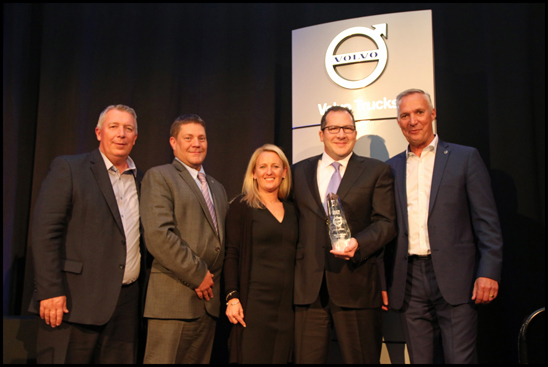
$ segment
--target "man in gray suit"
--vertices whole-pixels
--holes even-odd
[[[148,336],[144,363],[208,363],[210,359],[216,324],[220,308],[220,277],[224,256],[225,217],[228,205],[225,188],[210,176],[206,176],[202,165],[207,153],[207,141],[204,121],[197,115],[188,114],[178,117],[172,125],[170,141],[175,157],[173,163],[151,168],[143,179],[140,211],[148,251],[154,256],[147,293],[144,316],[148,318]]]

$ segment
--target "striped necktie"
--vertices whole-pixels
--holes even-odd
[[[332,175],[326,191],[326,197],[324,203],[324,208],[327,214],[327,194],[332,193],[336,194],[339,186],[341,182],[341,177],[339,169],[341,165],[339,162],[334,161],[334,162],[330,164],[335,168],[335,171]]]
[[[205,174],[204,174],[200,172],[198,174],[198,179],[200,180],[201,184],[201,190],[205,200],[211,216],[215,227],[216,233],[218,236],[218,228],[217,221],[215,213],[215,211],[209,192]]]

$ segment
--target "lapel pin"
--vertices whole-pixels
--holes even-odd
[[[448,154],[448,151],[446,150],[445,149],[444,154]]]

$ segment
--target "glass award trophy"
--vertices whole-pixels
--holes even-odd
[[[329,193],[326,198],[327,202],[327,207],[329,227],[328,228],[333,250],[343,251],[348,244],[351,238],[351,234],[342,206],[340,199],[335,193]]]

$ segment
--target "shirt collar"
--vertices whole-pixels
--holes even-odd
[[[332,158],[324,151],[322,156],[321,159],[321,168],[325,168],[332,164],[335,160]],[[348,156],[343,159],[338,161],[343,167],[347,167],[349,160],[354,152],[351,152]]]
[[[422,150],[425,152],[431,151],[435,154],[437,148],[438,142],[439,141],[438,134],[435,134],[435,136],[431,143],[426,147]],[[410,149],[409,144],[406,149],[406,156],[407,158],[412,155],[412,156],[416,156],[415,155]]]
[[[175,159],[179,162],[186,168],[193,178],[195,180],[199,179],[198,178],[198,173],[200,172],[204,174],[205,176],[205,172],[202,164],[199,171],[189,166],[182,162],[179,158],[175,157]]]
[[[100,150],[101,155],[106,166],[107,170],[112,170],[117,172],[118,170],[111,161],[107,158],[105,154]],[[128,170],[130,170],[132,174],[136,177],[136,166],[133,160],[128,156],[126,161],[128,165],[128,167],[124,172]]]

